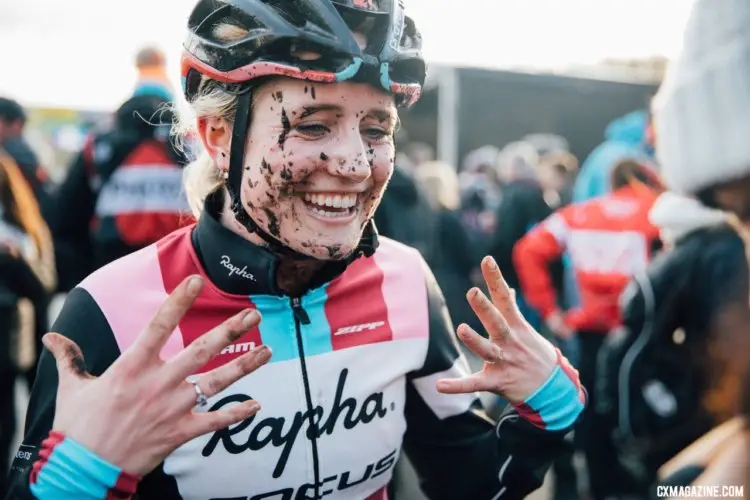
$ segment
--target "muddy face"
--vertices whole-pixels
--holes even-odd
[[[247,141],[241,202],[253,219],[266,231],[296,251],[321,259],[330,260],[346,258],[358,245],[365,225],[379,204],[385,187],[393,169],[394,149],[393,137],[397,116],[392,97],[367,85],[351,83],[324,85],[315,84],[312,92],[310,83],[288,79],[280,79],[269,83],[257,91],[254,104],[250,136]]]

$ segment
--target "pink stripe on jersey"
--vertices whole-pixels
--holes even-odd
[[[199,260],[190,241],[191,228],[186,228],[175,232],[158,243],[158,260],[161,264],[160,268],[165,290],[170,294],[187,276],[200,274],[204,277],[206,284],[198,297],[179,323],[179,330],[181,334],[181,345],[187,346],[244,309],[255,306],[248,297],[228,295],[221,292],[212,284],[199,265]],[[243,335],[195,373],[204,373],[229,362],[262,343],[259,328],[254,328]]]
[[[121,353],[131,346],[147,325],[167,296],[162,279],[156,245],[151,245],[112,263],[94,273],[84,280],[79,286],[88,291],[100,308],[112,330]],[[169,359],[183,349],[182,335],[178,327],[169,338],[161,353],[162,359]]]
[[[384,276],[382,287],[382,292],[388,311],[388,318],[393,334],[393,340],[398,340],[416,338],[425,338],[429,336],[428,306],[427,293],[422,258],[417,251],[387,238],[381,238],[379,247],[375,254],[374,259]]]
[[[334,351],[370,344],[390,341],[393,337],[388,315],[388,310],[381,285],[384,279],[383,272],[372,258],[355,260],[347,269],[345,273],[330,283],[326,289],[328,297],[325,306],[325,313],[330,328],[331,344]]]

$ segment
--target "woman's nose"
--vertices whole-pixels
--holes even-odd
[[[368,151],[369,147],[363,140],[358,130],[355,134],[349,134],[338,141],[335,149],[331,151],[330,160],[327,164],[329,174],[334,176],[343,177],[352,182],[362,182],[371,176],[371,161],[368,157]]]

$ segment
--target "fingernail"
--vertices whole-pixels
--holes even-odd
[[[200,276],[195,276],[189,279],[187,290],[190,294],[197,295],[200,291],[203,285],[203,280]]]
[[[257,348],[257,356],[262,359],[269,358],[270,358],[272,353],[271,349],[267,346],[263,345]]]
[[[244,327],[250,327],[256,320],[259,315],[259,313],[255,310],[251,310],[246,314],[242,320],[242,323]]]
[[[488,264],[490,269],[495,270],[499,269],[498,268],[498,266],[494,258],[490,256]]]
[[[256,402],[251,402],[253,403],[249,403],[248,407],[248,411],[251,412],[256,412],[260,410],[260,404]]]
[[[461,337],[469,336],[468,335],[469,331],[468,330],[468,325],[464,324],[459,325],[459,326],[457,330],[457,334]]]

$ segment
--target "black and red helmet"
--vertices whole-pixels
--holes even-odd
[[[347,81],[360,81],[384,88],[395,96],[397,105],[410,106],[419,99],[426,75],[426,65],[422,55],[422,39],[412,19],[405,15],[403,0],[199,0],[189,19],[189,32],[182,60],[182,79],[185,96],[189,102],[197,96],[203,74],[238,97],[232,136],[226,184],[235,218],[246,228],[262,237],[274,253],[301,259],[310,258],[291,249],[261,228],[243,208],[240,201],[245,139],[249,127],[253,81],[258,78],[277,75],[324,83]],[[376,231],[371,221],[356,254],[371,255],[376,245]],[[235,26],[240,36],[229,41],[217,35],[217,28],[224,25]],[[362,35],[367,39],[363,49],[356,36]]]
[[[199,0],[189,19],[189,32],[182,61],[183,89],[189,102],[197,93],[202,74],[228,87],[241,85],[263,76],[280,75],[322,83],[351,80],[366,81],[382,87],[396,96],[398,105],[409,106],[418,100],[426,74],[426,66],[422,54],[422,39],[412,19],[405,15],[403,0]],[[216,37],[216,27],[223,24],[236,25],[248,33],[237,40],[226,41]],[[361,50],[354,32],[367,36],[367,46]],[[313,53],[317,55],[314,59],[299,57],[303,53]]]

